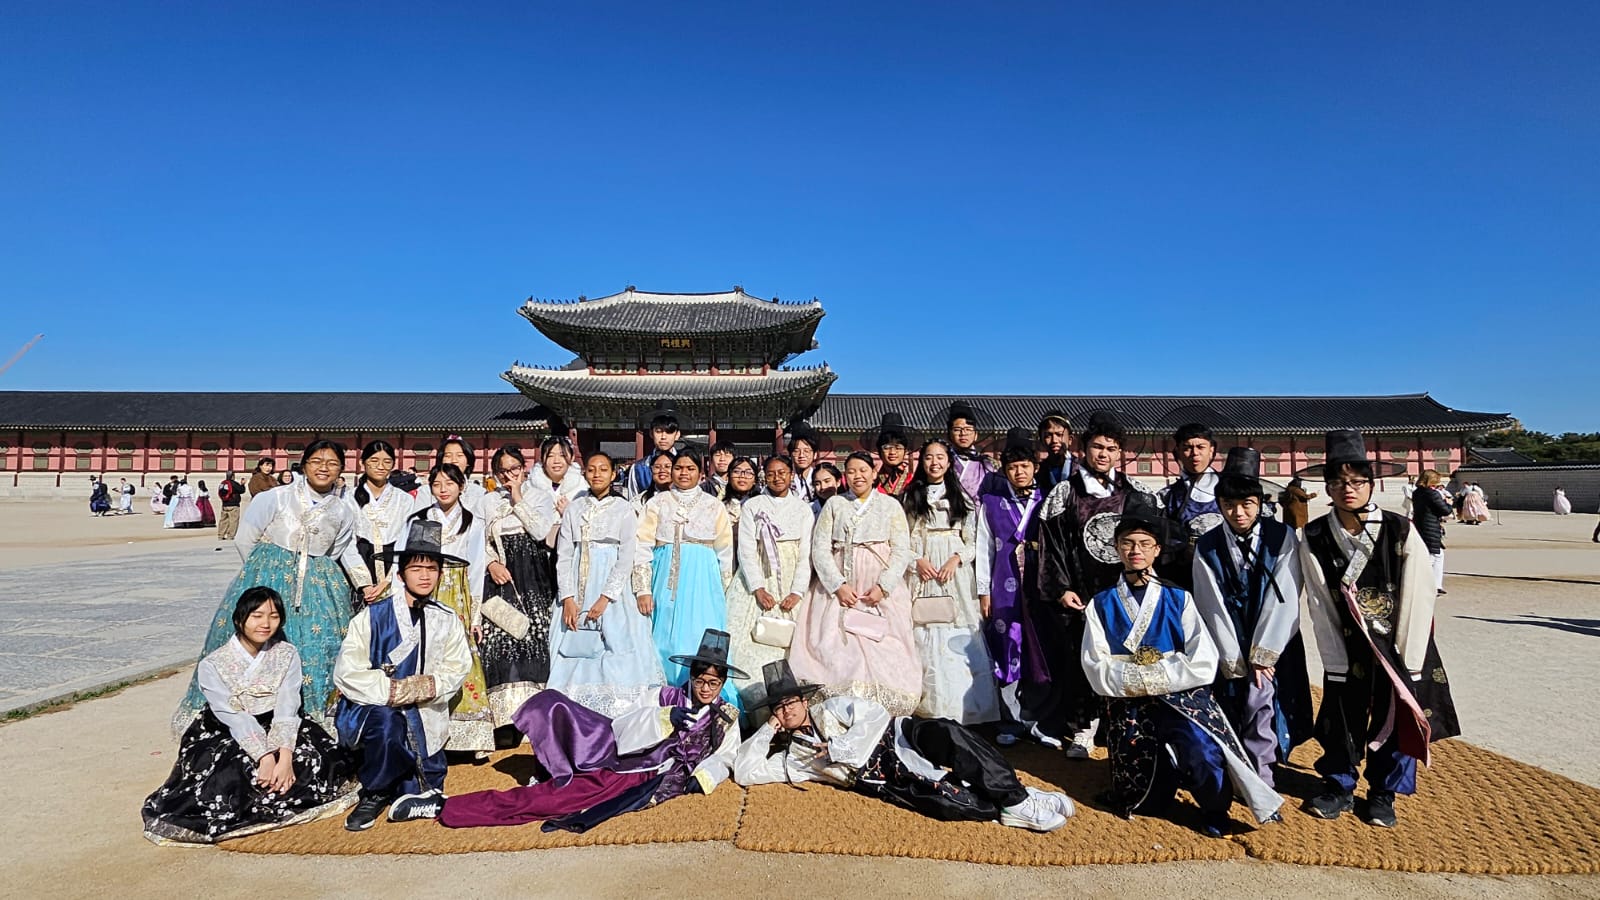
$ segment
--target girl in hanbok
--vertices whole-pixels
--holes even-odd
[[[475,515],[481,515],[480,505],[487,491],[482,485],[471,480],[474,473],[476,456],[470,443],[458,435],[451,434],[443,438],[436,453],[434,466],[447,463],[454,465],[460,470],[466,480],[459,502]],[[433,503],[430,477],[429,482],[420,485],[416,497],[415,508],[420,510]]]
[[[981,634],[983,620],[976,596],[976,510],[952,464],[953,450],[944,440],[934,439],[922,445],[918,469],[903,498],[914,561],[907,571],[907,582],[912,595],[913,636],[922,662],[922,695],[915,714],[927,718],[948,718],[967,725],[1000,720],[999,697],[990,657]]]
[[[355,762],[317,722],[301,718],[302,665],[299,652],[284,636],[285,603],[271,587],[253,587],[242,593],[232,611],[233,637],[198,663],[196,676],[206,703],[201,713],[183,733],[177,759],[166,782],[145,800],[142,811],[145,837],[157,844],[209,844],[315,819],[336,813],[356,801]]]
[[[184,478],[180,482],[174,498],[173,509],[169,514],[174,528],[200,527],[202,519],[202,515],[197,502],[197,494],[195,488]]]
[[[844,473],[846,489],[826,502],[818,518],[812,541],[813,588],[800,606],[796,636],[789,649],[789,660],[798,678],[823,685],[827,696],[849,696],[873,700],[886,708],[892,716],[913,714],[921,696],[922,667],[912,634],[911,601],[905,573],[914,558],[906,518],[897,498],[875,491],[873,459],[859,451],[848,456]]]
[[[378,587],[378,596],[388,596],[395,581],[385,561],[385,555],[392,551],[396,542],[403,539],[407,521],[414,510],[414,497],[390,481],[398,458],[394,447],[385,440],[372,440],[364,446],[360,454],[363,470],[347,498],[356,511],[357,548],[370,576]]]
[[[164,516],[167,508],[163,491],[159,484],[152,490],[149,502],[150,513]]]
[[[727,472],[727,483],[724,487],[721,494],[730,519],[730,525],[734,531],[735,541],[735,554],[737,559],[737,549],[740,517],[744,504],[759,493],[757,470],[755,461],[747,457],[738,457],[731,463]]]
[[[201,517],[199,524],[204,527],[214,527],[216,523],[216,515],[210,500],[209,490],[202,479],[198,484],[196,503]]]
[[[179,483],[175,475],[171,481],[169,487],[163,488],[165,502],[162,528],[176,528],[175,516],[178,506],[178,495]]]
[[[1461,520],[1466,524],[1480,524],[1491,517],[1481,488],[1475,482],[1466,486],[1462,505]]]
[[[587,482],[579,466],[575,464],[573,447],[566,437],[553,437],[545,438],[540,447],[539,466],[530,471],[524,488],[528,490],[545,491],[553,495],[558,515],[563,514],[570,502],[588,491]]]
[[[359,589],[359,598],[369,602],[379,597],[355,547],[355,513],[333,493],[343,467],[344,447],[321,438],[308,444],[300,461],[304,477],[254,497],[243,514],[234,544],[245,564],[230,585],[209,628],[201,657],[211,654],[235,635],[231,617],[236,599],[252,586],[270,587],[286,600],[289,615],[284,625],[287,640],[297,648],[303,668],[301,714],[328,728],[335,695],[331,673],[352,612],[352,587]],[[181,735],[206,705],[198,680],[193,680],[173,720],[174,736]]]
[[[793,465],[787,456],[775,456],[766,461],[767,492],[744,501],[738,525],[736,545],[737,571],[728,591],[728,623],[734,658],[755,670],[769,662],[785,659],[796,629],[796,611],[809,589],[811,574],[811,547],[814,516],[809,502],[793,490]],[[755,713],[763,694],[760,684],[747,684],[739,691],[748,719],[758,724],[765,719]]]
[[[467,479],[461,468],[452,462],[436,464],[429,473],[432,503],[413,514],[412,519],[429,519],[442,525],[444,554],[468,561],[467,567],[444,567],[433,598],[457,616],[468,633],[473,657],[470,673],[451,704],[450,731],[445,750],[476,753],[481,760],[495,747],[485,676],[479,651],[483,633],[482,591],[487,565],[485,518],[466,507],[463,497]],[[403,536],[396,544],[396,553],[405,550]]]
[[[670,658],[693,653],[707,628],[725,632],[727,609],[725,589],[733,572],[733,536],[731,522],[724,505],[701,487],[703,465],[697,451],[680,450],[672,465],[672,488],[647,500],[637,533],[638,544],[633,583],[642,611],[652,616],[655,643],[667,684],[681,684],[687,670]],[[723,687],[723,697],[737,704],[737,691],[731,683]]]
[[[562,611],[550,624],[549,639],[552,655],[547,688],[605,716],[612,718],[664,683],[661,661],[656,651],[649,614],[636,598],[630,584],[638,541],[638,522],[632,504],[617,490],[615,464],[609,455],[597,451],[589,454],[583,467],[588,490],[565,509],[557,535],[557,579]]]
[[[1559,486],[1555,488],[1553,500],[1553,509],[1556,515],[1563,516],[1572,514],[1572,505],[1570,500],[1566,496],[1563,488]]]
[[[528,467],[519,447],[513,444],[501,447],[490,460],[499,488],[486,494],[483,503],[489,558],[483,590],[482,636],[478,647],[488,688],[491,720],[504,739],[519,741],[512,718],[518,708],[546,685],[550,671],[549,633],[556,596],[555,545],[560,516],[558,509],[567,507],[566,499],[552,490],[535,486],[528,477]],[[564,448],[559,447],[545,456],[564,456]]]
[[[666,450],[658,453],[651,462],[651,483],[633,499],[632,503],[636,516],[642,516],[647,502],[656,495],[670,492],[672,485],[672,468],[678,452],[673,450]]]

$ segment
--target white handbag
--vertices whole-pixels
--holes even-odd
[[[751,639],[756,643],[785,650],[792,644],[796,628],[796,622],[792,619],[779,615],[772,615],[776,610],[758,616],[752,629]]]

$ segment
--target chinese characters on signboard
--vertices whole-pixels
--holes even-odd
[[[688,350],[692,349],[692,341],[690,338],[678,337],[665,337],[660,339],[660,347],[664,350]]]

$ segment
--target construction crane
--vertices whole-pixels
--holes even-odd
[[[41,333],[35,336],[13,355],[2,365],[0,365],[0,375],[2,375],[21,359],[28,351],[45,336]]]

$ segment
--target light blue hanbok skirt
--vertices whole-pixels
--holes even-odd
[[[551,620],[549,643],[551,664],[546,690],[558,690],[577,703],[613,719],[647,693],[658,690],[663,683],[663,673],[654,642],[651,620],[639,612],[636,598],[625,581],[621,596],[611,597],[599,623],[604,646],[600,656],[592,658],[572,658],[561,654],[562,641],[568,633],[559,603]],[[587,612],[598,598],[619,552],[616,543],[591,543],[587,579],[579,578],[585,589],[579,604],[581,612]],[[558,566],[579,567],[583,558],[576,552],[568,559],[558,560]]]
[[[692,656],[698,652],[702,636],[707,629],[727,630],[727,604],[718,557],[712,549],[702,544],[684,542],[681,547],[676,591],[669,589],[673,545],[667,544],[656,547],[653,556],[652,594],[654,603],[653,635],[667,685],[683,686],[689,677],[687,668],[669,660],[674,655]],[[723,688],[722,698],[742,710],[739,692],[730,678]]]

